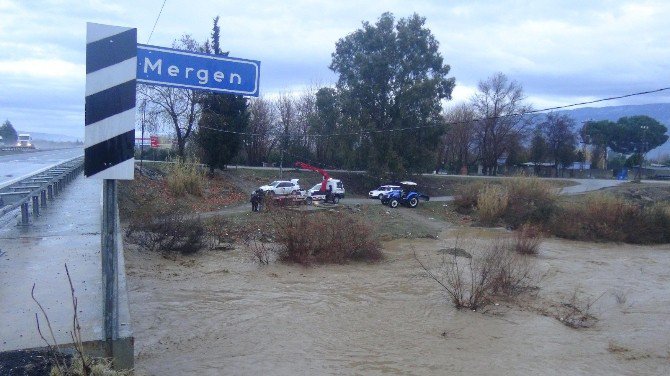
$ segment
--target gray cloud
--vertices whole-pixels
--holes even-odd
[[[670,29],[666,26],[670,15],[670,4],[665,1],[565,1],[558,4],[551,0],[521,1],[388,1],[382,2],[334,1],[255,1],[246,3],[172,0],[167,2],[150,44],[168,46],[183,33],[191,33],[198,41],[209,37],[212,17],[220,14],[223,46],[235,56],[262,60],[261,92],[269,94],[317,83],[330,84],[337,78],[328,68],[335,42],[360,26],[362,21],[375,22],[382,12],[390,11],[400,18],[415,12],[427,18],[427,24],[441,44],[441,51],[459,85],[454,100],[464,100],[480,80],[500,70],[523,84],[528,97],[539,107],[623,94],[670,85],[667,73],[670,67]],[[0,118],[9,118],[21,129],[41,128],[45,122],[61,133],[76,136],[82,134],[85,44],[85,25],[87,21],[138,27],[138,42],[146,43],[162,1],[104,1],[46,0],[40,1],[0,0],[0,114]],[[668,101],[667,96],[655,95],[616,103],[638,103]]]

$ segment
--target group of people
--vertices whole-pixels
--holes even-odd
[[[252,210],[253,212],[257,212],[261,210],[261,207],[265,194],[264,190],[258,189],[252,193],[250,201],[252,205]]]

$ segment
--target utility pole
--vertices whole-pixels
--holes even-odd
[[[644,159],[644,155],[646,147],[645,143],[646,139],[646,132],[648,128],[648,126],[647,125],[643,125],[639,128],[641,128],[642,132],[641,144],[639,150],[639,159],[638,172],[637,176],[635,180],[637,182],[641,182],[642,176],[642,166]]]
[[[143,160],[144,143],[145,131],[145,119],[146,103],[146,99],[144,99],[141,106],[142,106],[142,111],[141,132],[141,141],[140,146],[141,144],[140,165],[140,174],[142,174]]]

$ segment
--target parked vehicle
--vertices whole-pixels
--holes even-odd
[[[32,144],[32,139],[30,134],[19,134],[16,146],[18,147],[25,148],[29,148],[34,149],[35,147],[33,143]]]
[[[286,195],[291,194],[295,192],[299,192],[301,189],[298,183],[298,179],[292,179],[289,181],[274,181],[270,184],[259,187],[259,189],[263,191],[269,195]]]
[[[318,193],[321,189],[322,184],[320,183],[315,185],[306,192],[308,196],[312,196],[310,195],[314,194]]]
[[[326,191],[322,191],[320,186],[318,190],[309,193],[309,197],[314,201],[322,201],[327,202],[338,203],[340,199],[344,198],[345,194],[345,190],[343,184],[340,180],[331,178],[326,181]],[[329,193],[331,197],[327,197]]]
[[[397,185],[383,185],[369,192],[369,198],[375,199],[379,199],[381,200],[384,195],[394,190],[401,190],[401,187]]]
[[[381,200],[382,204],[389,205],[392,209],[402,205],[412,208],[417,207],[420,199],[424,199],[425,201],[429,201],[429,196],[418,192],[416,182],[404,181],[400,183],[401,189],[392,191],[384,195]]]
[[[316,185],[307,192],[311,201],[323,200],[325,202],[337,203],[345,197],[345,190],[342,180],[331,178],[327,171],[301,162],[296,162],[294,166],[301,168],[317,172],[321,174],[323,179],[321,183]],[[318,192],[316,189],[318,185]]]

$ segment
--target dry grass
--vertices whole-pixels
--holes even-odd
[[[547,222],[556,208],[557,196],[553,191],[553,185],[537,178],[515,177],[502,180],[500,184],[493,184],[486,182],[477,182],[462,186],[457,191],[454,202],[455,207],[457,212],[466,214],[476,208],[480,223],[488,226],[497,224],[502,219],[507,226],[514,229],[526,223],[543,224]]]
[[[503,185],[507,191],[509,201],[503,219],[511,228],[515,229],[526,223],[543,224],[549,220],[556,207],[557,200],[557,196],[553,191],[552,186],[546,182],[537,178],[531,178],[517,177],[517,178],[505,180]]]
[[[521,254],[532,255],[538,254],[540,245],[541,245],[544,237],[541,229],[539,226],[531,224],[524,224],[515,231],[513,239],[510,245],[511,249]]]
[[[184,162],[178,159],[174,159],[167,169],[167,186],[171,194],[176,197],[182,197],[188,194],[196,196],[202,196],[203,194],[205,183],[205,172],[196,161]]]
[[[486,185],[479,192],[477,196],[477,205],[479,217],[479,221],[484,225],[489,226],[496,225],[507,209],[509,201],[509,195],[506,189],[500,186],[494,185]]]
[[[33,284],[31,295],[32,299],[37,305],[42,315],[43,320],[47,325],[49,336],[49,340],[41,330],[39,315],[35,313],[36,324],[38,333],[41,338],[46,344],[52,365],[49,374],[51,376],[123,376],[132,374],[131,371],[118,371],[113,369],[111,360],[103,358],[93,358],[86,354],[86,350],[84,345],[79,317],[80,310],[72,279],[66,263],[65,270],[68,280],[73,311],[71,322],[72,327],[69,333],[72,340],[73,353],[71,357],[67,356],[62,350],[62,346],[56,341],[50,320],[46,310],[35,296],[35,284]]]
[[[644,244],[666,243],[670,242],[670,206],[664,203],[660,203],[646,208],[640,205],[633,204],[622,198],[610,195],[592,195],[582,202],[564,204],[558,209],[549,226],[551,233],[557,236],[565,238],[586,241],[608,241]]]
[[[477,202],[480,191],[486,187],[487,183],[477,179],[476,181],[465,184],[458,185],[455,190],[454,201],[455,208],[458,213],[465,214],[469,214],[477,208]]]

